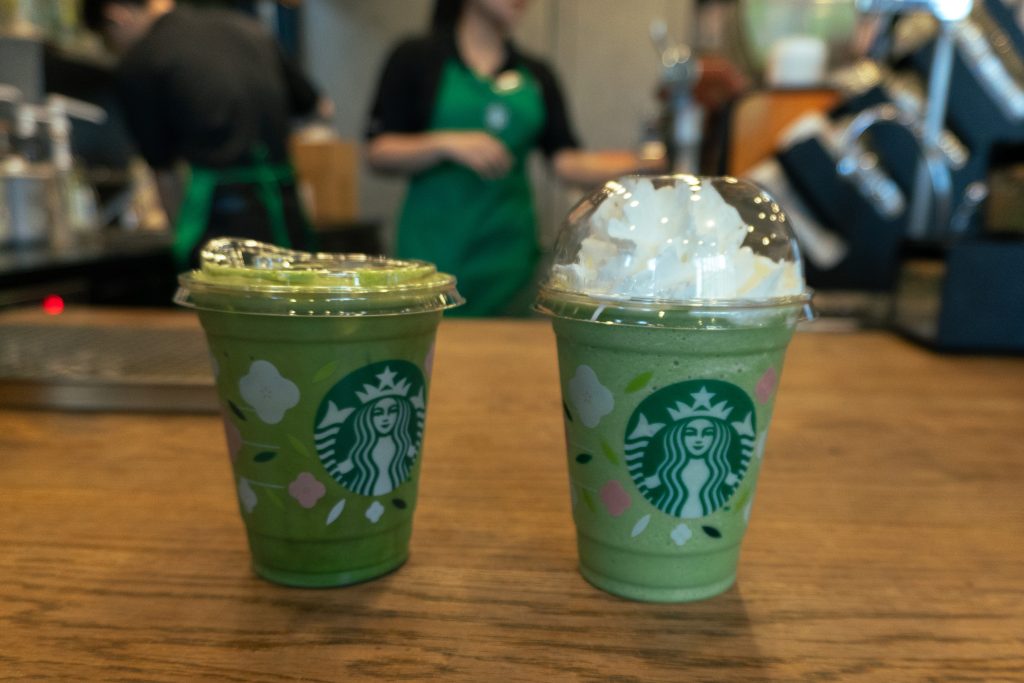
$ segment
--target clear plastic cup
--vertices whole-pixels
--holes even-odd
[[[665,602],[699,600],[723,592],[735,582],[740,545],[748,523],[785,353],[798,321],[810,311],[799,251],[782,208],[756,185],[732,178],[628,177],[609,183],[580,202],[570,213],[557,242],[554,265],[538,296],[537,309],[551,317],[557,340],[573,515],[576,524],[581,574],[596,587],[630,599]]]
[[[426,407],[436,331],[444,310],[462,302],[451,276],[437,272],[432,264],[349,254],[313,254],[287,250],[249,240],[217,239],[203,247],[200,269],[180,275],[176,303],[195,309],[207,336],[242,519],[245,523],[255,573],[273,582],[304,587],[338,586],[368,580],[397,568],[407,559],[422,454]]]

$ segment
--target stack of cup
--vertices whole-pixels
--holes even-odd
[[[201,268],[182,275],[176,302],[195,309],[207,336],[241,512],[257,574],[276,583],[308,587],[344,585],[373,578],[399,567],[407,558],[422,454],[426,407],[436,330],[445,309],[462,303],[453,279],[427,263],[353,255],[313,254],[282,249],[252,241],[222,239],[209,242],[201,253]]]
[[[771,197],[744,180],[683,176],[631,177],[607,184],[573,208],[556,244],[555,262],[539,296],[537,308],[551,317],[557,339],[571,490],[581,572],[593,585],[623,597],[652,601],[694,601],[721,593],[734,583],[741,542],[748,524],[784,356],[798,320],[810,310],[797,244],[785,214]]]

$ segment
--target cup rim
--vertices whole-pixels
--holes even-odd
[[[542,287],[532,309],[551,318],[594,324],[669,329],[691,329],[675,314],[692,314],[700,321],[693,328],[716,329],[721,324],[763,324],[764,316],[787,311],[799,311],[798,321],[812,321],[818,316],[812,304],[813,291],[809,289],[798,295],[760,299],[736,300],[668,300],[649,298],[600,297]]]
[[[750,310],[792,307],[811,303],[814,293],[814,289],[806,288],[800,294],[776,297],[745,299],[666,299],[654,297],[633,297],[589,294],[547,286],[542,286],[539,291],[535,309],[544,312],[544,301],[549,300],[557,300],[570,304],[595,304],[599,306],[612,307],[628,310],[644,311],[656,308],[663,310],[686,311],[702,310],[707,311]]]
[[[265,317],[318,318],[349,318],[390,317],[414,314],[437,313],[463,305],[466,301],[457,290],[453,281],[449,287],[431,292],[410,288],[402,292],[393,289],[387,292],[358,292],[348,293],[336,291],[314,292],[309,290],[299,293],[286,289],[276,292],[224,288],[220,290],[204,288],[200,291],[200,301],[196,300],[194,289],[181,284],[172,299],[175,304],[192,310]],[[255,309],[246,303],[255,302],[281,301],[283,309],[276,311]],[[202,302],[203,294],[223,295],[231,303],[220,306]],[[389,299],[388,305],[380,306],[384,299]],[[405,295],[396,301],[395,294]]]

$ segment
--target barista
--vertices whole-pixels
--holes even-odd
[[[546,64],[521,52],[509,36],[528,6],[528,0],[438,0],[430,33],[398,45],[385,66],[370,117],[367,152],[369,163],[378,170],[407,175],[411,181],[397,226],[397,256],[427,260],[456,275],[468,305],[456,310],[458,314],[487,315],[525,312],[523,291],[530,283],[539,252],[534,206],[525,160],[534,148],[544,152],[559,179],[575,184],[593,185],[620,174],[637,170],[646,163],[629,151],[585,151],[578,147],[556,79]],[[657,160],[648,166],[660,169],[664,160]]]
[[[290,117],[329,112],[330,105],[284,56],[272,37],[257,22],[237,12],[176,6],[174,0],[84,0],[84,19],[121,57],[118,73],[118,85],[127,122],[141,154],[155,171],[161,199],[175,227],[173,252],[179,268],[195,263],[201,244],[213,236],[249,237],[288,247],[311,249],[313,235],[301,211],[295,187],[295,175],[286,151]],[[177,171],[182,161],[188,164],[188,181],[183,191]]]

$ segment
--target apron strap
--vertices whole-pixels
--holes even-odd
[[[291,249],[292,244],[288,234],[283,201],[280,190],[280,182],[288,180],[294,181],[295,176],[294,171],[290,164],[271,165],[267,162],[268,154],[267,148],[261,145],[254,151],[253,155],[256,163],[250,169],[255,172],[253,180],[258,187],[264,207],[267,211],[272,235],[276,245]],[[288,177],[281,177],[282,173]]]
[[[192,252],[203,237],[207,229],[214,192],[219,185],[242,184],[255,186],[261,204],[266,211],[272,238],[275,244],[287,248],[292,246],[288,231],[283,199],[280,187],[281,183],[294,182],[296,178],[294,168],[289,164],[272,164],[267,162],[267,152],[265,148],[259,148],[253,151],[254,164],[247,166],[220,169],[195,166],[191,167],[187,190],[179,213],[172,249],[173,257],[179,269],[187,269]]]
[[[172,255],[179,270],[187,269],[192,251],[201,239],[206,230],[213,194],[218,183],[218,174],[217,170],[191,166],[187,188],[179,213],[172,248]]]

